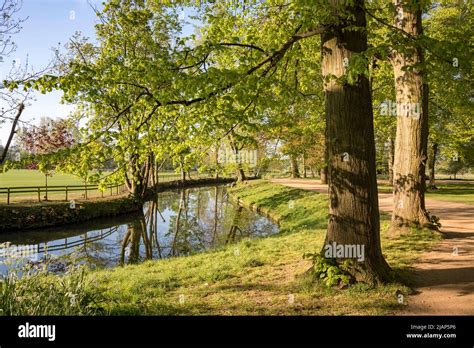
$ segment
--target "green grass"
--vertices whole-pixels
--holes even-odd
[[[397,293],[410,294],[408,286],[396,282],[371,288],[363,284],[354,285],[344,290],[329,288],[315,281],[304,273],[311,267],[310,261],[303,258],[303,254],[322,250],[327,222],[327,196],[318,193],[291,188],[263,181],[252,181],[231,189],[232,194],[280,221],[281,233],[266,238],[251,240],[244,240],[217,250],[195,255],[148,262],[142,264],[92,271],[88,274],[86,284],[94,284],[95,290],[103,299],[101,312],[113,315],[386,315],[396,312],[401,306],[397,301]],[[426,231],[417,231],[397,239],[388,239],[382,233],[383,253],[398,276],[407,278],[411,265],[416,258],[439,240],[439,235]],[[383,232],[388,226],[388,216],[384,214],[381,219]]]
[[[45,186],[45,175],[37,170],[10,170],[4,173],[0,173],[0,187],[12,187],[35,186]],[[73,175],[60,173],[54,173],[52,176],[48,177],[48,185],[83,185],[83,181],[79,178]]]
[[[436,184],[437,190],[429,190],[426,197],[438,200],[447,201],[457,202],[467,204],[474,205],[474,183],[468,183],[444,184]]]
[[[0,173],[0,187],[12,187],[35,186],[45,186],[45,175],[37,170],[27,170],[21,169],[19,170],[10,170],[4,173]],[[82,185],[84,184],[83,180],[74,175],[61,173],[53,173],[53,175],[48,177],[48,185],[54,186],[55,185]],[[160,178],[166,179],[169,178],[174,178],[179,176],[179,174],[167,172],[165,173],[160,173]]]
[[[437,190],[428,189],[426,196],[428,198],[437,200],[455,202],[467,204],[474,205],[474,183],[472,182],[458,183],[460,182],[452,183],[447,183],[443,182],[442,184],[436,184]],[[379,193],[391,193],[392,191],[391,186],[378,184]]]
[[[4,173],[0,173],[0,188],[11,187],[30,187],[45,186],[45,175],[37,170],[10,170]],[[53,173],[52,176],[48,176],[48,186],[84,185],[83,180],[76,176],[70,174],[58,173]],[[29,192],[21,193],[13,192],[10,197],[10,203],[36,202],[39,200],[36,192]],[[65,191],[59,191],[57,192],[48,192],[48,200],[65,200]],[[83,199],[84,191],[74,191],[68,193],[68,199]],[[101,193],[97,190],[88,190],[88,198],[101,197]],[[0,194],[0,203],[6,203],[7,198],[7,194]],[[44,193],[41,194],[41,199],[44,200]],[[109,195],[108,190],[105,195]]]

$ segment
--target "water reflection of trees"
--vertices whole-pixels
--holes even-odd
[[[257,215],[230,201],[225,190],[221,185],[210,188],[183,189],[175,193],[167,193],[159,194],[154,201],[146,202],[143,209],[143,214],[127,225],[127,230],[121,242],[120,264],[140,262],[144,260],[191,254],[237,241],[243,237],[251,236],[263,219]],[[264,220],[268,226],[263,226],[270,233],[275,232],[275,226],[268,221]]]
[[[268,235],[277,231],[277,227],[266,219],[230,201],[226,189],[220,186],[180,190],[176,192],[164,192],[157,195],[156,199],[145,203],[141,214],[131,215],[89,222],[85,225],[40,232],[25,232],[22,237],[5,235],[3,240],[13,242],[18,245],[35,245],[40,259],[45,256],[58,258],[58,263],[84,263],[94,267],[109,267],[118,264],[131,264],[150,259],[156,259],[195,253],[237,241],[243,237]],[[42,252],[41,248],[50,250]]]

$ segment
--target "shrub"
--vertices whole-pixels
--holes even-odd
[[[33,316],[50,315],[90,315],[105,314],[101,304],[105,298],[85,278],[87,270],[84,266],[69,267],[63,276],[52,274],[47,270],[47,266],[38,267],[30,267],[9,271],[7,275],[3,276],[0,281],[0,315],[29,315]]]

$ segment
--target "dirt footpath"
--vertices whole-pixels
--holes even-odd
[[[474,315],[474,206],[460,203],[426,199],[426,205],[428,210],[439,217],[442,225],[441,231],[447,236],[431,250],[423,254],[414,266],[414,277],[416,294],[409,296],[407,308],[396,314],[413,315]],[[272,182],[292,187],[327,193],[328,188],[317,181],[292,179],[273,179]],[[381,193],[379,197],[380,210],[387,212],[392,212],[392,195]]]

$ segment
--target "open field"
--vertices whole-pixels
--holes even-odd
[[[436,185],[437,190],[428,190],[427,197],[438,200],[456,202],[474,205],[474,181],[463,183],[455,183],[451,184],[446,181]]]
[[[0,173],[0,188],[15,187],[30,187],[45,186],[45,175],[37,170],[11,170],[4,173]],[[53,173],[53,175],[48,177],[48,186],[84,185],[83,181],[74,175],[61,173]],[[36,192],[30,193],[11,193],[10,203],[33,202],[38,202],[38,196]],[[163,172],[159,174],[160,182],[165,182],[175,180],[179,180],[182,176],[174,172]],[[58,201],[59,200],[65,200],[65,190],[58,192],[48,192],[48,200]],[[73,191],[68,193],[68,200],[73,199],[78,200],[85,199],[84,189],[80,191]],[[102,197],[102,193],[96,189],[88,189],[87,195],[88,199]],[[117,194],[115,187],[112,191],[108,190],[104,191],[104,196],[108,196]],[[7,199],[6,194],[0,194],[0,203],[6,203]],[[202,177],[204,174],[191,173],[191,177]],[[41,193],[41,199],[44,200],[44,193]]]
[[[474,205],[474,181],[456,181],[450,182],[450,180],[443,180],[436,184],[437,190],[428,189],[426,193],[426,197],[429,198],[444,201],[463,203],[467,204]],[[391,193],[393,188],[388,185],[383,183],[379,183],[379,193]]]
[[[45,186],[45,175],[37,170],[10,170],[5,173],[0,173],[0,187],[11,187],[34,186]],[[53,173],[53,175],[48,178],[48,185],[82,185],[84,184],[82,180],[74,175],[61,173]]]
[[[45,175],[37,170],[11,170],[4,173],[0,173],[0,188],[13,187],[45,187]],[[59,173],[54,173],[48,177],[48,187],[57,186],[68,186],[79,185],[83,186],[84,182],[79,178],[71,174]],[[38,202],[38,195],[34,188],[31,193],[21,192],[15,192],[10,195],[10,203],[33,202]],[[53,201],[66,200],[65,189],[57,192],[48,192],[48,200]],[[85,194],[84,190],[68,192],[68,200],[72,199],[77,200],[85,199]],[[88,189],[87,195],[88,199],[102,197],[102,193],[96,189]],[[0,203],[7,203],[7,194],[0,194]],[[104,194],[105,196],[117,194],[115,187],[111,193],[108,189]],[[45,200],[45,193],[42,191],[40,196],[42,201]]]

